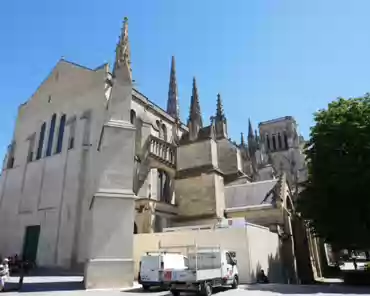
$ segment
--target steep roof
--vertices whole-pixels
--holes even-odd
[[[243,184],[237,185],[225,186],[225,200],[226,208],[249,206],[259,205],[263,203],[273,203],[272,194],[268,194],[275,188],[279,180],[275,179],[271,180]]]

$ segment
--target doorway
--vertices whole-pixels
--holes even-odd
[[[23,260],[27,260],[35,263],[36,261],[38,245],[40,233],[40,225],[35,225],[31,226],[27,226],[25,232],[23,248],[22,256]]]

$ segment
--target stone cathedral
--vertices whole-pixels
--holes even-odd
[[[117,47],[114,66],[111,72],[108,63],[93,69],[61,59],[32,96],[19,107],[12,141],[8,148],[0,178],[0,224],[8,226],[0,228],[0,255],[7,256],[16,253],[26,255],[40,266],[59,266],[67,268],[77,268],[85,265],[86,285],[96,280],[97,273],[108,270],[119,272],[132,270],[130,247],[124,250],[119,246],[132,242],[133,233],[161,232],[163,228],[214,223],[225,217],[248,216],[250,221],[284,231],[286,217],[276,210],[278,204],[287,208],[296,184],[306,179],[306,168],[302,152],[303,138],[299,135],[296,121],[290,115],[258,124],[258,131],[253,129],[251,122],[246,123],[247,136],[237,143],[229,139],[227,113],[223,108],[221,94],[215,97],[215,112],[209,125],[204,124],[196,79],[192,79],[189,117],[185,123],[180,117],[176,76],[175,57],[171,60],[167,106],[163,110],[132,86],[132,80],[128,23],[126,18]]]

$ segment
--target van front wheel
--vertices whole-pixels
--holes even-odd
[[[238,277],[236,276],[235,275],[233,281],[232,285],[232,289],[237,289],[238,287],[238,283],[239,285],[238,281]]]

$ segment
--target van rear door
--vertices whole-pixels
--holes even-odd
[[[141,268],[140,272],[141,282],[155,283],[160,281],[159,275],[159,271],[161,268],[161,257],[163,256],[143,256],[141,262]]]

